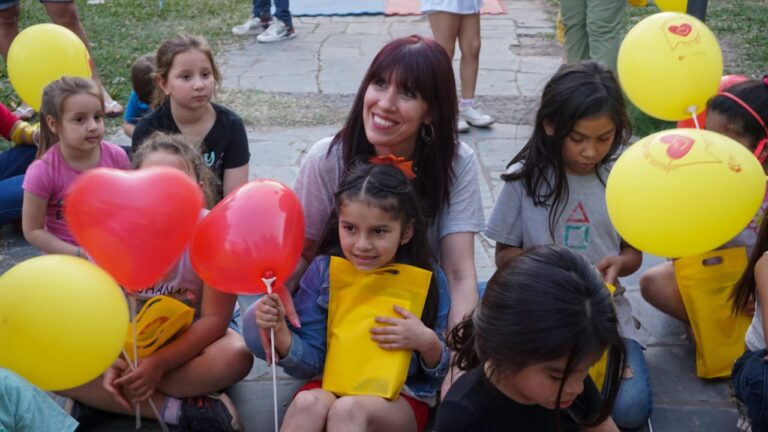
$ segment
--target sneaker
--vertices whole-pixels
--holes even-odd
[[[212,395],[187,398],[182,401],[179,428],[182,431],[238,431],[242,430],[242,425],[236,408],[234,404],[224,393],[217,395]]]
[[[275,20],[268,28],[268,29],[256,37],[258,42],[267,43],[276,42],[292,38],[296,36],[296,32],[295,27],[288,28],[281,20]]]
[[[232,33],[237,36],[257,35],[262,33],[268,28],[270,24],[269,20],[264,21],[256,17],[252,17],[244,23],[240,25],[236,26],[232,28]]]
[[[488,127],[494,123],[496,119],[480,111],[475,107],[471,107],[459,112],[460,117],[470,125],[477,127],[483,128]]]
[[[460,116],[459,117],[457,121],[457,131],[461,133],[463,133],[468,132],[470,127],[468,123]]]

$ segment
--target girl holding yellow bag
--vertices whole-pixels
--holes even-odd
[[[406,175],[413,176],[409,166],[393,158],[382,158],[374,163],[357,165],[342,181],[336,194],[335,216],[329,223],[320,250],[327,255],[316,256],[302,279],[293,300],[302,325],[296,329],[286,322],[283,305],[277,295],[267,295],[249,309],[244,316],[244,334],[248,345],[258,358],[267,358],[259,332],[274,328],[277,361],[289,375],[299,378],[317,378],[300,389],[287,411],[282,426],[283,431],[316,431],[345,429],[362,431],[372,428],[376,430],[422,431],[428,422],[428,407],[435,405],[437,392],[447,371],[450,356],[441,335],[446,326],[450,301],[444,276],[430,274],[435,267],[427,236],[426,223],[416,194]],[[344,337],[354,341],[350,356],[363,356],[366,363],[394,352],[406,353],[406,363],[394,394],[388,395],[367,384],[378,379],[387,370],[375,370],[357,380],[361,386],[327,385],[331,379],[337,384],[361,373],[353,367],[340,371],[332,361],[346,361],[332,355],[337,343],[345,343]],[[389,273],[394,285],[413,285],[413,291],[423,287],[421,299],[407,301],[406,297],[369,280]],[[339,279],[356,279],[370,291],[357,294],[358,302],[338,308],[338,302],[345,289],[354,289],[354,282],[339,290]],[[345,327],[334,324],[340,317],[361,316],[362,328],[358,335],[344,333]],[[414,270],[426,274],[421,284],[399,277]],[[361,310],[384,304],[380,314],[362,317]]]
[[[437,415],[436,432],[467,431],[619,431],[610,416],[622,379],[625,361],[624,343],[618,332],[617,316],[610,295],[599,273],[579,254],[559,246],[550,245],[532,248],[513,258],[497,270],[490,280],[479,305],[473,313],[451,331],[448,337],[449,344],[456,353],[455,362],[465,373],[457,380],[443,399]],[[600,359],[606,349],[610,352],[604,379],[603,400],[587,371]]]

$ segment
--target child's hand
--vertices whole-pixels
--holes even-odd
[[[260,299],[255,311],[256,321],[258,326],[263,329],[267,329],[278,328],[285,325],[285,309],[279,295],[272,293],[274,294],[268,294]]]
[[[378,343],[380,348],[390,350],[398,350],[398,349],[423,351],[427,349],[437,338],[434,332],[425,326],[420,319],[405,309],[395,304],[393,309],[404,318],[380,317],[375,318],[376,323],[387,325],[380,327],[372,327],[370,331],[372,335],[372,340]]]
[[[165,373],[164,369],[156,357],[150,356],[139,360],[138,367],[134,370],[129,372],[122,377],[113,382],[117,385],[122,386],[125,393],[134,403],[138,402],[142,402],[150,398],[155,391],[157,386]]]
[[[602,276],[605,282],[611,284],[615,284],[618,276],[621,269],[622,263],[622,258],[619,256],[606,256],[595,266]]]
[[[118,358],[104,373],[102,377],[102,385],[106,390],[120,405],[129,410],[133,409],[131,405],[119,387],[115,383],[115,381],[124,375],[127,370],[129,370],[129,366],[127,362],[121,358]]]

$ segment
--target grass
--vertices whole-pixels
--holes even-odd
[[[768,2],[764,0],[709,0],[705,21],[719,41],[724,55],[724,74],[741,74],[758,79],[765,73],[766,59],[768,59],[768,46],[765,42],[766,30],[768,26]],[[661,130],[674,127],[674,123],[662,121],[648,116],[635,107],[631,105],[629,112],[635,135],[642,136]],[[627,30],[643,18],[660,11],[654,5],[642,8],[628,7],[626,17]]]
[[[132,62],[140,55],[153,52],[164,39],[181,32],[185,32],[203,35],[208,39],[215,53],[222,47],[233,42],[235,37],[231,35],[231,27],[241,22],[250,15],[251,2],[242,0],[165,0],[164,7],[160,9],[158,0],[107,0],[101,5],[87,5],[85,0],[76,0],[78,13],[91,43],[92,55],[104,85],[112,97],[124,105],[131,90],[129,75]],[[21,0],[20,29],[31,25],[50,21],[42,5],[36,0]],[[19,101],[9,83],[4,61],[0,67],[0,101],[9,106],[16,106]],[[110,121],[109,126],[113,127],[121,123],[119,119]]]

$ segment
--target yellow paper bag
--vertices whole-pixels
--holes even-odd
[[[392,400],[396,398],[405,382],[412,353],[410,350],[383,350],[371,338],[370,328],[382,325],[375,322],[375,318],[387,316],[401,318],[393,309],[395,303],[417,316],[421,316],[431,279],[431,272],[412,266],[401,264],[389,265],[373,271],[361,272],[345,259],[331,256],[330,267],[330,293],[328,310],[327,351],[322,383],[322,388],[339,396],[352,395],[374,395]]]
[[[588,373],[598,390],[602,390],[604,382],[605,376],[605,372],[607,367],[608,353],[608,349],[606,349],[600,359],[589,369]],[[606,283],[605,286],[613,296],[617,288],[614,285]]]
[[[736,316],[731,315],[731,302],[729,298],[735,285],[748,265],[745,247],[739,247],[712,251],[698,256],[682,258],[674,262],[675,273],[680,292],[694,333],[696,349],[696,374],[702,378],[712,378],[729,377],[733,363],[744,352],[744,336],[751,322],[751,318],[741,313]]]
[[[136,324],[136,341],[138,357],[143,358],[153,353],[174,336],[181,333],[191,325],[194,317],[194,309],[173,298],[165,296],[155,296],[148,300],[142,307],[133,320]],[[131,325],[128,330],[124,346],[125,351],[133,362],[133,326]]]
[[[648,3],[648,1],[646,0],[627,0],[628,4],[634,7],[646,7]]]

